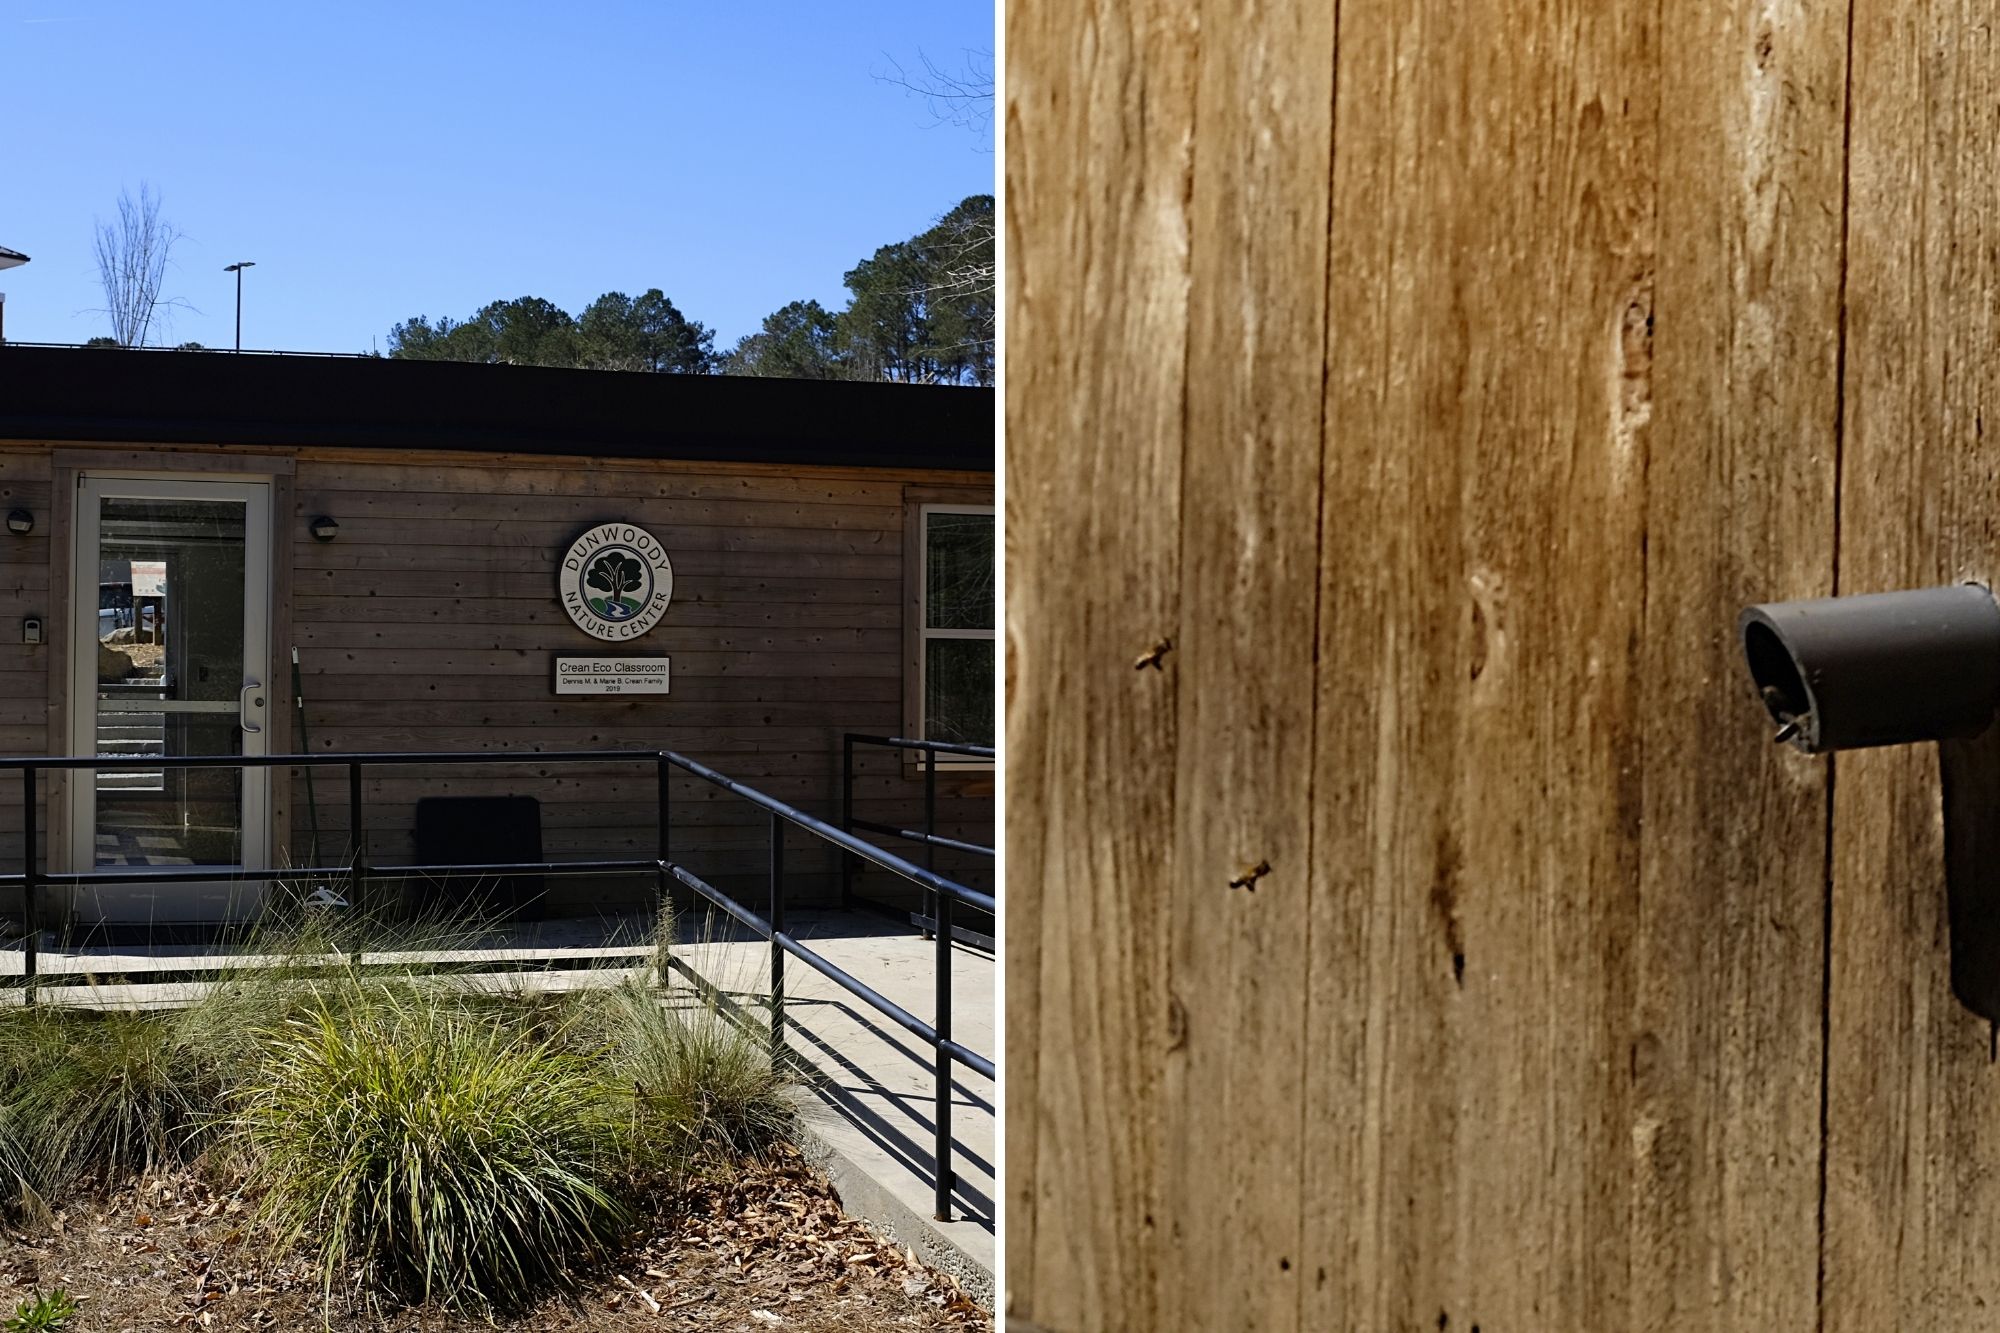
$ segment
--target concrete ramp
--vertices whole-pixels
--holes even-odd
[[[808,1150],[829,1171],[846,1207],[936,1267],[957,1277],[973,1298],[990,1309],[994,1298],[996,1117],[994,1085],[970,1071],[954,1066],[951,1097],[954,1221],[934,1219],[935,1087],[930,1049],[840,987],[790,957],[785,968],[787,1048],[806,1080],[800,1103]],[[935,944],[903,926],[870,913],[794,911],[786,925],[803,944],[927,1022],[934,1017]],[[769,993],[770,947],[762,941],[712,938],[679,948],[677,961],[745,1004],[761,1007]],[[953,1037],[983,1055],[997,1058],[995,959],[961,944],[953,948]]]

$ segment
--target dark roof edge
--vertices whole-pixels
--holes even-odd
[[[758,464],[776,464],[992,472],[991,456],[976,460],[964,450],[938,450],[920,453],[904,448],[843,445],[836,451],[808,442],[789,444],[779,441],[703,441],[681,438],[666,444],[654,439],[615,440],[604,437],[565,438],[542,433],[513,433],[491,430],[429,430],[418,432],[347,426],[310,427],[294,423],[234,423],[227,427],[163,425],[158,419],[35,418],[0,410],[0,441],[246,446],[497,453],[585,458],[592,457]]]
[[[410,361],[0,346],[0,440],[369,448],[992,472],[996,458],[993,389],[608,372]]]

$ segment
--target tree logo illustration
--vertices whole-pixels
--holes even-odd
[[[591,608],[607,620],[625,620],[635,614],[643,604],[643,599],[627,599],[625,594],[638,591],[642,587],[645,571],[639,560],[623,552],[614,550],[601,555],[590,566],[585,579],[587,586],[602,592],[604,596],[587,599]]]

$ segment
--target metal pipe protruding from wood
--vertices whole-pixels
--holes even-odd
[[[1739,631],[1749,671],[1763,705],[1777,727],[1776,739],[1809,754],[1978,735],[1990,725],[2000,704],[2000,603],[1980,584],[1964,584],[1929,589],[1774,603],[1748,607],[1739,618]]]

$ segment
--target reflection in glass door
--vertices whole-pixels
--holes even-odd
[[[74,559],[74,752],[129,756],[130,761],[72,782],[73,864],[77,867],[261,867],[267,864],[267,773],[233,766],[176,770],[160,762],[167,757],[264,754],[268,715],[268,575],[270,484],[86,477],[79,487]],[[209,920],[240,916],[260,893],[219,884],[101,887],[80,895],[79,915],[100,920]]]

